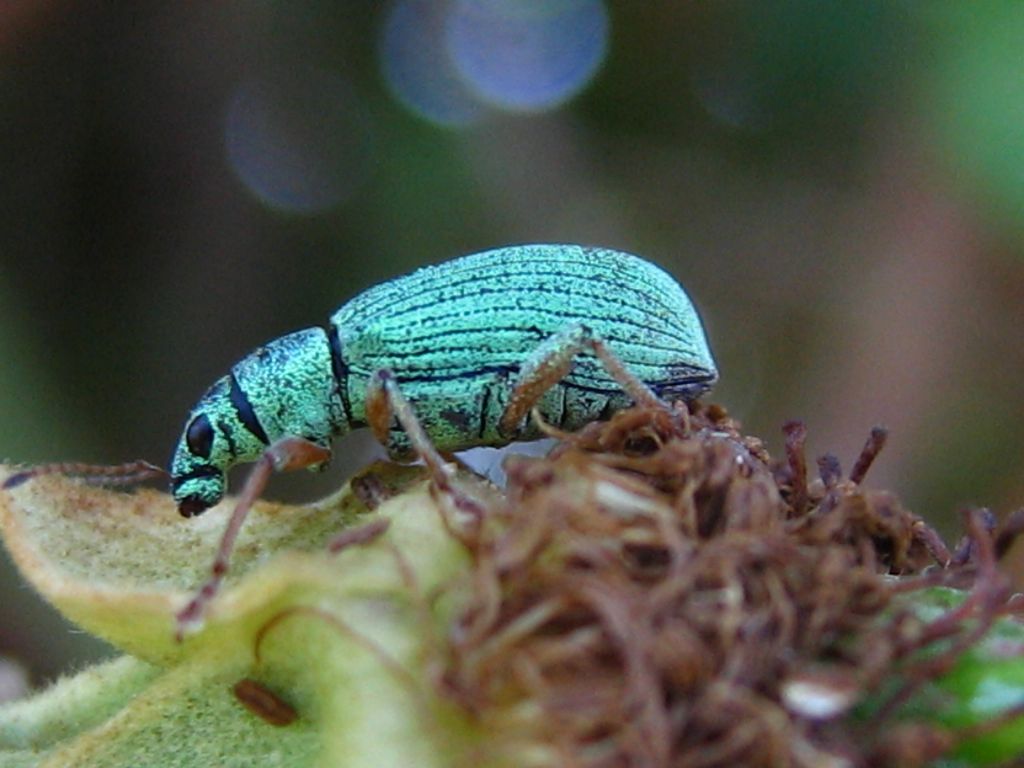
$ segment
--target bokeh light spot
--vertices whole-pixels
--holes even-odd
[[[584,88],[597,72],[607,53],[610,20],[602,0],[455,0],[450,11],[447,27],[447,45],[455,66],[468,85],[486,102],[503,109],[515,111],[539,111],[556,107]]]
[[[225,144],[229,164],[246,188],[269,207],[289,212],[309,214],[332,208],[350,197],[366,179],[371,167],[372,133],[369,118],[363,106],[347,83],[336,75],[321,70],[303,69],[297,73],[250,80],[239,86],[228,103],[225,125]]]
[[[434,0],[400,0],[391,7],[382,30],[380,48],[380,62],[383,75],[391,92],[404,106],[425,119],[440,125],[455,127],[471,124],[480,119],[486,110],[462,80],[446,48],[445,31],[450,3]]]

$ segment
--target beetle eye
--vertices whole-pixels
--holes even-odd
[[[214,438],[213,429],[209,419],[205,414],[201,414],[192,421],[186,430],[186,442],[189,449],[192,454],[205,459],[209,459]]]

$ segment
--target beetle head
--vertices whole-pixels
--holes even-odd
[[[220,501],[226,490],[226,471],[235,464],[258,456],[264,447],[241,422],[236,405],[231,401],[232,377],[226,376],[216,382],[201,398],[191,412],[175,451],[171,464],[171,490],[182,515],[188,517],[199,514]]]

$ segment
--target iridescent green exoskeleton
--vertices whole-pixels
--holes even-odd
[[[395,459],[423,458],[436,488],[469,510],[475,503],[452,484],[451,468],[440,455],[482,445],[497,446],[541,436],[530,414],[535,407],[545,422],[570,431],[635,403],[651,406],[695,398],[713,385],[718,375],[698,315],[682,287],[663,270],[636,256],[611,250],[567,245],[524,245],[479,253],[436,265],[370,288],[338,309],[328,327],[297,331],[266,344],[238,363],[199,400],[189,417],[171,464],[172,490],[182,515],[192,516],[217,503],[225,493],[227,469],[240,462],[257,461],[226,528],[208,581],[178,616],[178,636],[199,623],[226,572],[233,543],[247,513],[273,471],[321,466],[329,460],[332,438],[368,426]]]

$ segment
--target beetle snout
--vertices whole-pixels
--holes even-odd
[[[223,498],[226,487],[225,472],[211,464],[191,462],[188,471],[177,474],[172,473],[171,490],[181,516],[192,517],[200,514],[216,504]]]
[[[211,504],[198,495],[191,495],[185,497],[178,501],[178,511],[183,517],[190,518],[198,515],[210,508]]]

